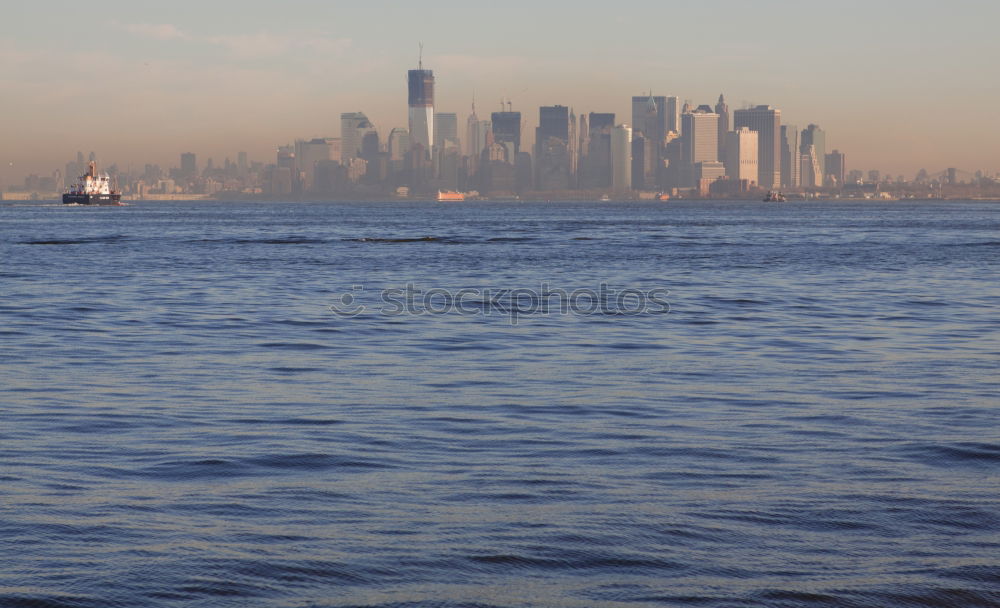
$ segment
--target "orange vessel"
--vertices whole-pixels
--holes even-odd
[[[465,194],[460,192],[454,191],[443,191],[439,190],[437,196],[437,201],[442,202],[460,202],[465,200]]]

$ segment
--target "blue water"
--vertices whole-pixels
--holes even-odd
[[[3,204],[0,217],[0,607],[610,607],[685,606],[708,607],[1000,606],[1000,205],[974,202],[569,204],[322,204],[198,202],[99,208]],[[633,314],[601,305],[589,313],[545,308],[526,291],[504,309],[477,295],[486,289],[538,290],[543,283],[551,290],[665,290],[669,306]],[[389,314],[380,292],[410,286],[415,290],[477,290],[458,311],[442,300],[416,301],[412,313]]]

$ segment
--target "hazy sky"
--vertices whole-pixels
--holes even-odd
[[[537,125],[538,105],[563,104],[579,112],[614,111],[620,122],[630,122],[630,96],[648,91],[713,105],[721,91],[732,108],[765,103],[781,108],[783,122],[801,126],[816,122],[827,132],[827,147],[847,153],[848,167],[912,175],[920,168],[1000,171],[1000,4],[990,1],[855,1],[720,0],[696,2],[638,1],[556,3],[518,0],[490,3],[473,1],[359,2],[288,0],[273,2],[96,0],[90,1],[9,2],[0,21],[0,182],[20,181],[27,172],[49,173],[82,151],[95,150],[104,162],[178,164],[179,153],[189,150],[219,163],[245,149],[253,160],[273,161],[276,146],[301,138],[339,136],[339,113],[363,110],[385,136],[393,126],[406,126],[405,70],[416,67],[418,41],[425,44],[424,64],[437,75],[437,111],[458,111],[462,128],[474,93],[481,116],[499,108],[499,99],[509,97],[526,118],[526,135]]]

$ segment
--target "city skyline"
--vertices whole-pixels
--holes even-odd
[[[934,173],[952,165],[968,171],[1000,169],[994,143],[1000,135],[1000,121],[988,110],[1000,97],[997,83],[985,71],[1000,47],[986,26],[1000,9],[976,6],[980,20],[933,14],[929,3],[912,3],[904,16],[890,7],[843,2],[844,14],[824,16],[823,24],[789,2],[767,2],[750,7],[730,2],[707,7],[667,7],[639,1],[619,6],[604,19],[598,18],[600,5],[585,3],[572,12],[514,2],[501,12],[440,1],[429,7],[420,36],[425,46],[423,65],[437,77],[434,112],[457,113],[464,123],[474,96],[481,116],[489,116],[505,97],[523,116],[524,145],[532,144],[539,106],[565,105],[580,115],[590,112],[616,113],[619,123],[629,123],[631,97],[647,92],[708,105],[724,92],[731,111],[766,103],[782,110],[782,124],[819,124],[830,137],[826,149],[847,150],[849,167],[912,176],[922,168]],[[19,5],[1,27],[0,74],[8,92],[0,180],[13,184],[29,173],[47,173],[80,150],[95,150],[108,161],[171,164],[181,152],[194,151],[219,163],[244,149],[255,159],[273,159],[274,150],[299,138],[340,137],[340,114],[363,111],[384,137],[394,128],[408,127],[405,74],[418,66],[418,39],[401,25],[422,18],[415,7],[393,7],[388,18],[379,9],[294,2],[280,16],[255,4],[205,7],[193,14],[186,1],[154,10],[112,0],[92,5],[109,37],[72,37],[79,8],[57,1],[55,12]],[[558,17],[574,32],[567,38],[544,37],[542,24]],[[985,104],[984,115],[958,111],[943,117],[949,104]],[[108,87],[107,95],[81,94],[96,83]],[[781,15],[768,23],[764,8],[776,9]],[[872,38],[882,47],[879,55],[871,56]],[[490,28],[477,32],[488,15]]]

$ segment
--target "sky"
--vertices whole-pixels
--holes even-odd
[[[304,138],[339,136],[340,112],[364,111],[385,137],[393,127],[406,127],[406,70],[417,67],[419,42],[424,44],[423,65],[436,73],[436,112],[458,112],[462,128],[474,97],[480,117],[499,109],[502,97],[523,113],[527,139],[537,124],[539,105],[567,105],[579,112],[616,112],[618,122],[630,122],[630,96],[649,92],[713,106],[722,92],[732,110],[754,103],[779,107],[784,124],[817,124],[826,131],[827,148],[845,152],[848,168],[911,176],[923,167],[932,174],[948,167],[1000,173],[1000,3],[981,1],[880,0],[823,2],[778,0],[685,2],[635,0],[559,2],[508,0],[502,3],[445,0],[417,2],[284,0],[280,2],[94,0],[90,2],[12,2],[0,23],[0,185],[20,182],[27,173],[49,174],[82,152],[95,151],[105,164],[178,166],[180,153],[190,151],[219,163],[245,149],[253,160],[274,162],[276,147]]]

